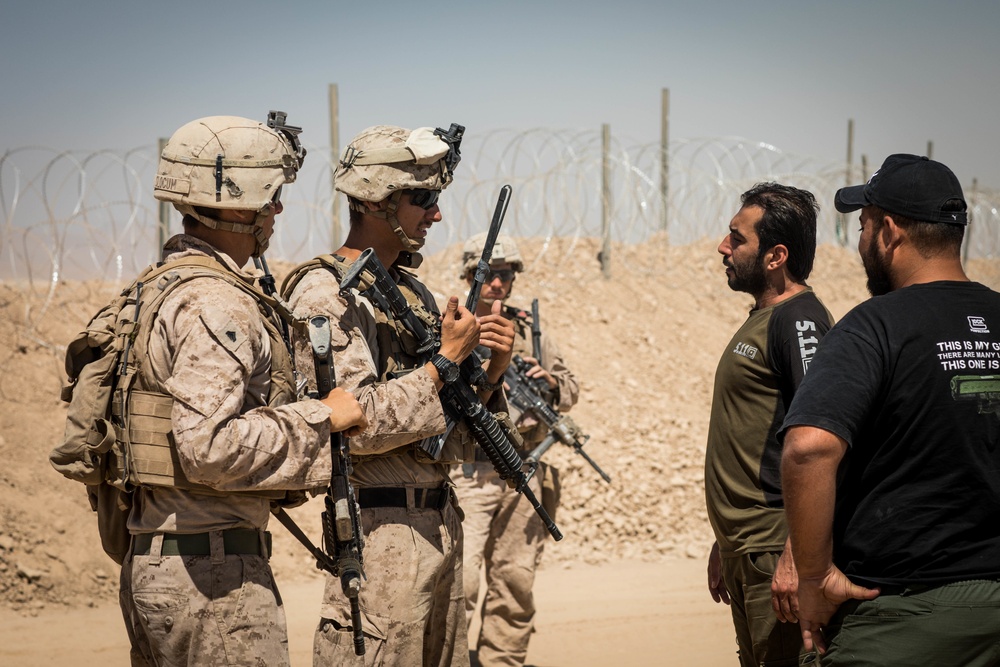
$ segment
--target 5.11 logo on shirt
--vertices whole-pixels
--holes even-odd
[[[800,320],[795,323],[797,334],[799,347],[803,368],[803,373],[807,372],[810,363],[818,347],[819,339],[815,334],[816,330],[816,326],[813,321],[805,320]],[[806,335],[811,331],[813,335]]]

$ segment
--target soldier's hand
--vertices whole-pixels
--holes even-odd
[[[501,315],[502,305],[501,300],[495,300],[492,305],[490,314],[479,318],[480,330],[479,344],[489,349],[491,353],[487,369],[487,373],[492,384],[498,382],[509,365],[513,354],[513,346],[515,335],[514,322]]]
[[[727,605],[731,603],[730,597],[722,575],[721,557],[718,544],[716,541],[712,547],[709,558],[707,571],[708,577],[708,587],[713,600],[717,603],[721,602]]]
[[[439,351],[443,356],[456,363],[460,363],[478,346],[480,335],[480,325],[475,316],[467,309],[459,304],[458,296],[451,296],[442,317],[441,330],[441,347]]]
[[[343,431],[345,436],[350,437],[357,436],[364,432],[368,425],[368,420],[362,407],[353,394],[344,390],[337,386],[326,396],[319,401],[331,409],[330,419],[331,431],[336,432]]]
[[[789,544],[779,558],[771,583],[772,601],[772,606],[779,621],[786,623],[797,623],[798,619],[794,611],[798,606],[797,590],[798,586],[798,578]]]
[[[529,356],[527,356],[522,359],[533,366],[526,372],[527,377],[534,378],[541,378],[547,383],[550,389],[555,389],[558,384],[557,380],[545,369],[541,366],[536,358]]]

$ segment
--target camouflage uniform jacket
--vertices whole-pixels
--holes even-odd
[[[179,462],[187,478],[221,492],[216,497],[169,487],[140,486],[129,522],[131,533],[158,532],[194,533],[233,528],[265,529],[269,515],[269,499],[239,494],[244,491],[309,489],[328,485],[331,468],[329,445],[329,408],[318,401],[308,400],[269,408],[268,404],[272,355],[270,339],[254,298],[222,280],[209,277],[194,279],[167,297],[161,306],[150,336],[144,388],[171,396],[174,400],[171,410],[172,431]],[[189,256],[211,256],[237,274],[248,278],[231,258],[192,236],[178,235],[169,240],[162,251],[165,263]]]
[[[407,351],[405,341],[395,340],[387,346],[382,315],[365,296],[354,290],[345,296],[340,295],[338,277],[326,267],[305,272],[288,296],[289,304],[297,316],[325,315],[331,319],[333,353],[338,385],[354,394],[363,407],[370,424],[365,433],[350,440],[354,471],[351,481],[360,486],[434,486],[449,481],[447,464],[418,459],[416,443],[446,430],[445,413],[432,379],[421,361]],[[411,272],[390,269],[402,291],[417,299],[435,319],[440,313],[430,292]],[[312,384],[315,379],[312,359],[305,341],[296,339],[296,368]],[[471,456],[471,439],[463,425],[458,425],[449,436],[449,444],[456,439],[464,441]],[[495,392],[488,408],[492,410],[507,410],[502,392]]]

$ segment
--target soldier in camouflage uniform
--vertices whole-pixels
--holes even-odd
[[[484,667],[499,665],[522,666],[526,658],[535,611],[532,589],[536,570],[548,535],[542,522],[528,501],[502,481],[484,455],[477,449],[477,460],[452,471],[457,493],[465,513],[464,586],[469,623],[477,607],[480,589],[480,570],[485,567],[486,585],[483,602],[477,656]],[[515,326],[514,352],[534,366],[526,374],[545,380],[552,392],[551,407],[560,412],[567,412],[578,400],[579,386],[551,338],[543,332],[541,340],[542,365],[533,355],[530,314],[505,304],[502,312]],[[510,296],[516,273],[524,270],[523,261],[513,240],[501,234],[495,244],[490,265],[491,272],[482,287],[478,308],[481,314],[489,311]],[[542,463],[529,484],[554,520],[558,503],[558,470]],[[522,457],[545,438],[549,429],[529,415],[521,415],[514,408],[511,415],[524,441]],[[463,254],[463,277],[471,284],[486,238],[484,233],[467,240]]]
[[[354,396],[339,389],[322,400],[294,401],[290,361],[275,324],[266,318],[253,294],[254,277],[241,269],[250,257],[263,253],[282,205],[279,197],[282,184],[293,181],[304,155],[293,132],[285,132],[245,118],[219,116],[199,119],[180,128],[163,149],[156,177],[155,198],[171,202],[183,213],[184,233],[169,239],[163,250],[163,262],[176,267],[175,280],[196,260],[218,274],[194,278],[165,297],[153,323],[145,358],[137,359],[139,369],[132,397],[164,406],[162,442],[172,442],[177,469],[144,472],[141,457],[132,462],[137,476],[161,474],[173,482],[139,483],[128,523],[133,543],[122,568],[120,600],[131,642],[133,665],[285,665],[289,663],[284,612],[268,562],[270,536],[266,531],[272,501],[288,491],[327,486],[331,474],[330,431],[360,432],[367,422]]]
[[[335,176],[336,189],[348,196],[351,218],[347,241],[332,255],[322,256],[294,270],[282,287],[296,313],[328,316],[333,323],[333,354],[339,385],[355,391],[373,427],[364,436],[350,440],[354,471],[350,478],[356,489],[365,541],[364,564],[367,579],[360,600],[367,664],[440,667],[469,664],[462,584],[462,533],[460,513],[448,474],[449,464],[471,459],[474,443],[461,425],[453,429],[438,457],[430,454],[428,443],[447,428],[439,393],[444,377],[480,343],[493,353],[486,372],[493,387],[479,394],[492,411],[506,408],[499,383],[511,357],[513,326],[496,311],[478,319],[451,296],[442,319],[434,299],[409,268],[417,266],[428,229],[442,218],[436,199],[452,179],[459,152],[428,128],[409,130],[391,126],[376,126],[363,131],[347,146]],[[337,286],[346,269],[370,246],[388,269],[418,317],[441,329],[441,347],[428,362],[417,351],[414,339],[397,320],[355,290],[342,295]],[[363,664],[353,653],[349,604],[338,580],[328,576],[314,647],[314,665]],[[311,359],[300,353],[296,358],[303,376],[313,378]]]

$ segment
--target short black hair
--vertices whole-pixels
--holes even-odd
[[[966,224],[955,224],[920,221],[887,211],[877,206],[872,206],[873,233],[879,233],[884,223],[884,217],[889,216],[900,227],[906,230],[910,240],[920,256],[926,258],[943,253],[950,254],[960,254],[966,228]],[[966,203],[960,199],[949,199],[941,207],[942,212],[960,212],[966,210]]]
[[[819,206],[812,192],[772,182],[763,182],[755,185],[741,196],[742,207],[757,206],[765,212],[755,228],[759,241],[759,257],[776,245],[784,245],[788,250],[787,266],[790,274],[797,282],[804,283],[811,272],[815,258],[817,217]]]

